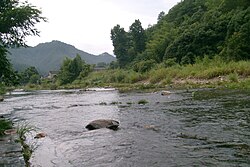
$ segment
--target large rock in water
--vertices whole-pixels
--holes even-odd
[[[117,130],[119,125],[119,122],[115,120],[107,119],[98,119],[100,120],[95,120],[89,123],[86,127],[88,130],[91,130],[103,128],[106,128],[114,130]]]

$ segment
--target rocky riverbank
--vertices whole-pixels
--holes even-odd
[[[25,162],[22,153],[22,148],[20,144],[21,143],[16,142],[17,136],[18,135],[7,135],[0,137],[0,166],[7,167],[23,167],[25,166]]]

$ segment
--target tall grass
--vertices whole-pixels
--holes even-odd
[[[17,129],[18,139],[17,141],[21,144],[22,148],[22,152],[26,165],[26,167],[29,167],[30,165],[29,159],[30,161],[31,156],[35,149],[35,144],[31,144],[27,142],[27,139],[26,141],[27,136],[31,135],[33,131],[37,131],[36,130],[33,126],[31,126],[27,123],[22,123],[18,125]]]
[[[178,78],[185,79],[189,78],[200,79],[210,79],[221,76],[226,76],[230,74],[234,74],[236,75],[245,77],[250,76],[250,62],[248,61],[230,62],[226,62],[221,59],[222,58],[217,58],[211,59],[204,58],[203,60],[197,61],[197,63],[192,65],[180,66],[178,65],[167,68],[162,67],[154,70],[151,70],[149,76],[150,80],[152,83],[156,83],[162,81],[162,80],[167,78],[178,79]]]
[[[90,85],[94,85],[98,86],[110,83],[118,83],[132,84],[140,81],[144,79],[145,77],[144,75],[139,73],[132,70],[127,70],[118,69],[114,70],[109,70],[105,71],[93,72],[87,77],[80,81],[80,82],[77,83],[81,83],[87,86]]]
[[[242,78],[246,78],[250,76],[250,61],[228,62],[224,61],[222,58],[218,57],[211,59],[205,56],[203,59],[196,60],[196,63],[192,65],[187,65],[183,66],[176,64],[167,68],[164,63],[156,65],[154,68],[147,72],[143,73],[136,72],[131,69],[119,69],[109,70],[103,71],[93,72],[88,76],[84,79],[76,81],[73,83],[81,87],[92,86],[105,86],[109,85],[119,87],[148,87],[144,85],[150,85],[150,89],[153,85],[157,86],[162,85],[167,85],[172,83],[177,80],[185,80],[189,79],[200,80],[208,80],[212,79],[217,78],[217,80],[222,77],[228,82],[236,82],[239,84]],[[218,84],[223,84],[222,82]]]

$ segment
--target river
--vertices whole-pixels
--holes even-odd
[[[190,91],[182,90],[174,90],[169,96],[162,96],[160,92],[148,93],[120,93],[115,90],[98,89],[94,91],[68,90],[49,90],[14,93],[5,97],[5,101],[1,103],[1,114],[9,114],[15,125],[28,124],[35,127],[37,131],[30,134],[32,136],[39,132],[44,132],[48,135],[44,138],[38,139],[28,138],[28,142],[35,148],[30,160],[31,166],[38,167],[148,167],[203,166],[241,166],[250,166],[250,91],[228,90],[194,90]],[[97,119],[107,119],[117,119],[120,123],[120,129],[116,131],[104,129],[89,131],[84,127],[91,121]],[[137,103],[142,99],[148,102],[144,105]]]

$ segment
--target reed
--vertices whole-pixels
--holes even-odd
[[[27,123],[22,123],[18,125],[17,130],[18,137],[17,142],[19,142],[21,144],[22,148],[22,152],[26,166],[26,167],[30,167],[30,163],[29,161],[31,157],[31,156],[34,151],[36,147],[34,143],[28,143],[26,139],[27,139],[27,136],[32,135],[32,132],[36,131],[36,128],[32,126]]]

